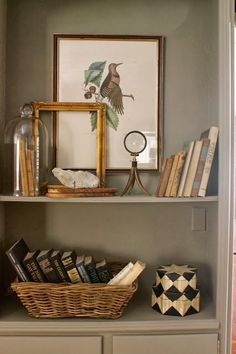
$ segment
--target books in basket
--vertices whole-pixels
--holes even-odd
[[[139,260],[137,261],[136,261],[134,265],[130,271],[119,281],[119,285],[131,285],[138,277],[143,271],[145,268],[145,264]]]
[[[56,270],[55,269],[50,257],[53,251],[52,249],[41,250],[36,259],[44,275],[48,282],[56,283],[60,283],[62,281],[61,280]]]
[[[111,280],[112,276],[112,275],[109,264],[107,263],[106,259],[104,259],[96,263],[96,271],[100,280],[101,283],[107,283]]]
[[[82,256],[77,256],[76,261],[76,266],[81,278],[84,283],[91,283],[91,282],[88,272],[86,271],[84,263],[85,257],[84,255],[80,255]]]
[[[120,270],[120,272],[115,275],[108,283],[110,285],[115,285],[119,284],[119,283],[121,280],[123,278],[130,272],[134,265],[132,262],[129,262],[125,267]]]
[[[29,249],[26,243],[23,238],[19,239],[20,240],[15,241],[13,245],[6,251],[6,254],[12,265],[18,276],[21,281],[31,281],[31,278],[29,274],[25,268],[23,264],[23,260],[28,252],[29,252]]]
[[[61,259],[61,260],[69,278],[72,283],[78,283],[82,282],[80,275],[76,266],[76,261],[77,255],[75,251],[73,250],[74,251],[69,251],[63,252]]]
[[[50,259],[51,263],[53,266],[56,272],[58,277],[60,280],[60,282],[70,282],[70,280],[65,269],[61,260],[61,251],[57,250],[54,250],[50,255]]]
[[[101,282],[98,276],[96,269],[96,264],[92,256],[86,256],[84,260],[84,265],[87,272],[89,276],[91,283],[99,283]]]
[[[30,275],[31,279],[35,282],[45,282],[46,280],[46,279],[37,261],[37,257],[40,252],[39,250],[35,251],[31,251],[27,253],[23,260],[23,263],[25,267]]]
[[[131,285],[138,277],[143,271],[145,268],[145,264],[139,260],[134,263],[130,262],[116,275],[107,283],[110,285]]]

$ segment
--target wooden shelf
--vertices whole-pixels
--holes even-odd
[[[44,202],[49,203],[53,202],[60,203],[193,203],[218,202],[218,196],[212,196],[201,198],[203,197],[195,198],[163,198],[152,196],[141,196],[137,195],[133,196],[126,196],[120,197],[122,196],[104,197],[97,197],[65,198],[49,198],[45,196],[35,197],[18,197],[7,195],[0,195],[0,202]]]
[[[204,301],[202,308],[200,313],[184,317],[165,316],[153,310],[150,305],[150,301],[145,301],[135,297],[131,300],[124,312],[121,318],[114,320],[95,319],[87,318],[47,319],[38,319],[30,317],[26,311],[15,297],[9,297],[1,302],[0,319],[0,335],[27,335],[70,334],[70,335],[79,334],[109,332],[115,333],[128,332],[166,333],[170,334],[170,332],[176,333],[181,331],[195,333],[204,331],[209,333],[214,332],[219,329],[219,322],[216,320],[213,306],[211,301]]]

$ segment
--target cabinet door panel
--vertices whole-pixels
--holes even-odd
[[[18,354],[22,353],[27,354],[50,354],[54,353],[59,354],[82,354],[86,353],[93,354],[102,354],[102,342],[101,337],[93,337],[89,336],[85,337],[69,337],[71,336],[63,337],[52,336],[48,337],[42,336],[33,337],[29,336],[19,337],[0,337],[0,353],[5,354]]]
[[[113,354],[191,354],[217,354],[217,335],[215,334],[204,335],[198,334],[200,335],[163,335],[119,336],[113,336]]]

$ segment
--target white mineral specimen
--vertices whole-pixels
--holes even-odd
[[[78,171],[64,170],[60,168],[55,168],[51,171],[57,179],[64,185],[67,187],[72,188],[97,188],[99,184],[99,178],[93,174],[87,171]]]

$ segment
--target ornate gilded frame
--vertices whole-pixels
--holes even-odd
[[[47,111],[56,113],[64,111],[67,112],[97,112],[97,122],[96,145],[96,174],[100,180],[99,187],[105,187],[105,172],[106,168],[105,164],[106,160],[105,156],[106,150],[106,104],[102,103],[97,103],[75,102],[32,102],[34,109],[35,117],[39,119],[40,111]],[[55,140],[56,132],[53,130],[54,142]],[[56,152],[56,146],[54,146],[55,154]]]

